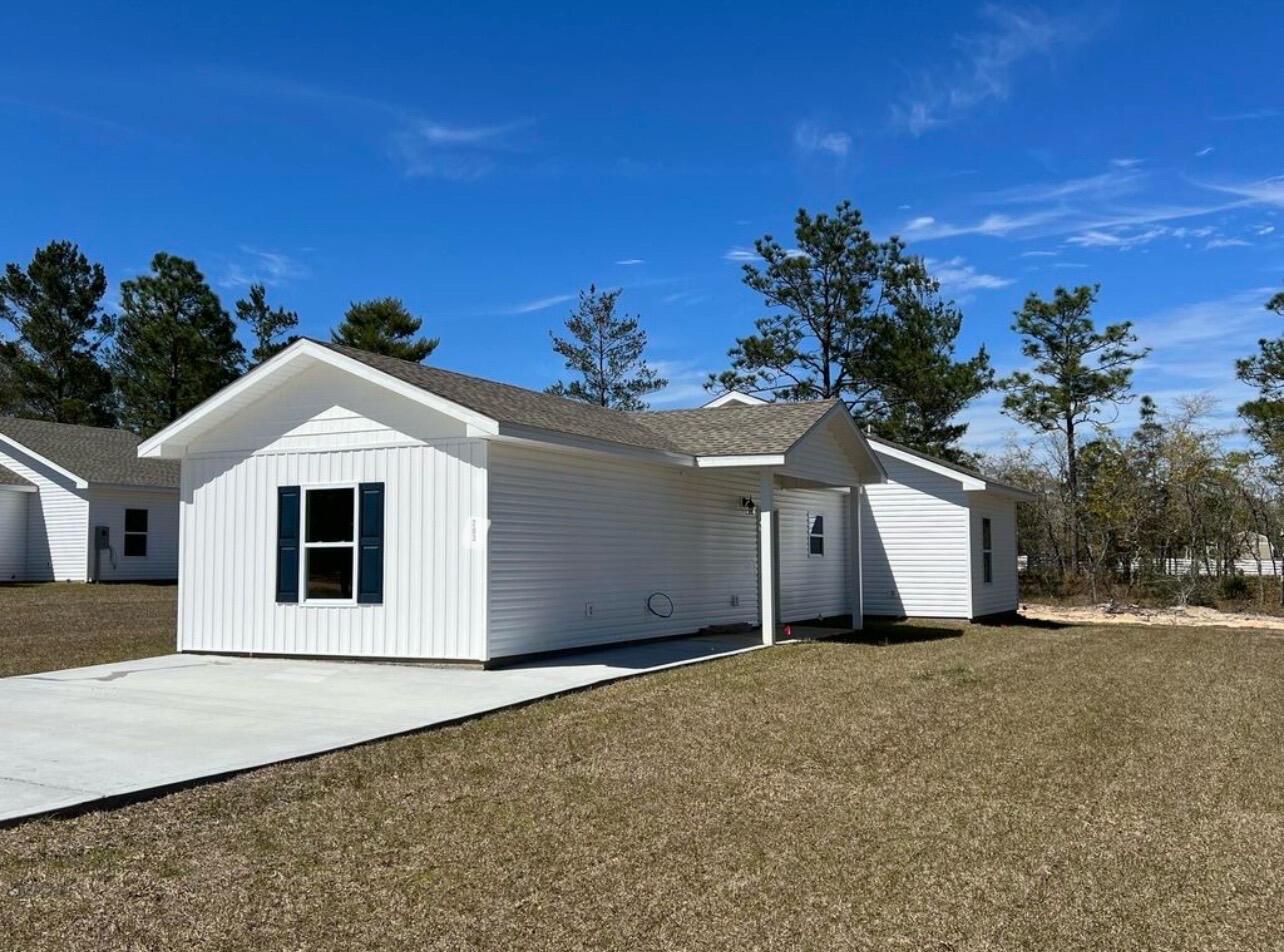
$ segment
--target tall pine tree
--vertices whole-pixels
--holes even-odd
[[[259,282],[250,286],[247,297],[236,301],[235,306],[238,320],[248,327],[256,342],[250,356],[251,365],[257,366],[281,351],[298,337],[286,335],[298,325],[298,314],[280,307],[273,308],[267,303],[265,286]]]
[[[755,333],[738,339],[729,353],[730,368],[705,382],[709,390],[738,390],[783,400],[838,398],[846,402],[858,424],[927,451],[957,456],[954,445],[967,429],[953,418],[968,402],[991,385],[991,371],[985,349],[960,362],[953,355],[962,317],[954,305],[940,298],[940,287],[920,258],[908,254],[899,238],[876,241],[864,227],[860,212],[844,200],[831,214],[797,211],[791,247],[766,234],[754,243],[760,262],[743,265],[744,284],[759,294],[770,312],[756,321]]]
[[[417,337],[424,321],[411,313],[400,300],[393,296],[351,303],[345,314],[343,320],[332,332],[332,341],[372,353],[395,357],[418,363],[427,358],[439,344],[439,338]]]
[[[1077,568],[1080,554],[1079,533],[1081,495],[1079,489],[1078,453],[1081,430],[1108,409],[1130,398],[1131,367],[1148,353],[1148,349],[1135,347],[1137,340],[1128,321],[1111,324],[1098,332],[1090,315],[1099,290],[1097,286],[1080,286],[1071,291],[1058,287],[1049,301],[1031,292],[1017,313],[1013,329],[1022,336],[1022,354],[1034,363],[1032,371],[1017,371],[999,383],[1006,392],[1002,412],[1040,432],[1060,434],[1065,450],[1068,503],[1068,545],[1071,568]]]
[[[17,337],[0,345],[0,373],[9,412],[57,422],[110,426],[115,423],[111,377],[98,360],[98,351],[112,331],[112,320],[100,306],[108,284],[102,265],[90,262],[74,243],[69,241],[54,241],[36,251],[26,268],[10,262],[0,276],[0,317],[11,325]]]
[[[244,363],[244,349],[235,336],[235,325],[193,261],[161,252],[152,259],[151,272],[121,283],[121,309],[110,363],[120,398],[122,423],[145,435],[160,429],[238,377]]]
[[[559,381],[547,388],[547,392],[610,408],[625,410],[641,410],[647,407],[643,397],[665,387],[668,382],[647,364],[643,355],[647,339],[636,315],[616,316],[615,307],[621,292],[617,289],[598,292],[593,284],[588,290],[580,292],[578,305],[566,321],[568,338],[551,334],[554,351],[565,359],[565,366],[578,377],[568,382]]]

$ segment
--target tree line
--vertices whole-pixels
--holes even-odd
[[[127,428],[146,435],[167,425],[254,366],[272,357],[296,338],[297,313],[269,303],[264,284],[251,284],[245,296],[234,303],[234,320],[193,261],[160,251],[152,258],[150,271],[120,282],[117,312],[109,313],[103,305],[109,282],[104,269],[70,241],[54,241],[36,250],[27,266],[9,262],[0,276],[0,318],[12,329],[12,336],[0,342],[0,413],[67,423]],[[422,323],[395,297],[353,302],[331,334],[333,341],[419,362],[437,346],[437,339],[418,336]],[[238,324],[253,342],[249,354],[238,337]]]
[[[949,460],[975,465],[1037,491],[1039,501],[1020,510],[1019,545],[1034,574],[1057,581],[1131,585],[1160,577],[1193,590],[1195,577],[1233,576],[1236,563],[1263,553],[1284,576],[1284,338],[1259,341],[1258,352],[1238,361],[1233,371],[1258,394],[1238,409],[1251,449],[1226,452],[1228,432],[1208,425],[1208,404],[1195,398],[1165,408],[1142,396],[1136,428],[1122,436],[1115,425],[1122,406],[1134,400],[1132,370],[1147,354],[1126,319],[1098,327],[1093,315],[1099,288],[1087,285],[1028,295],[1012,321],[1027,367],[999,379],[984,345],[963,356],[956,352],[963,315],[924,262],[895,237],[877,240],[849,201],[828,212],[797,211],[788,242],[765,234],[754,243],[755,259],[742,265],[742,282],[761,301],[763,313],[729,348],[727,369],[707,377],[709,391],[736,390],[774,400],[834,399],[843,401],[863,430]],[[0,344],[0,412],[153,433],[294,340],[299,315],[271,301],[263,284],[251,285],[229,314],[194,262],[164,252],[154,255],[149,272],[122,281],[114,314],[104,307],[108,278],[72,242],[55,241],[37,250],[27,265],[8,264],[0,278],[0,317],[14,333]],[[668,383],[647,360],[647,337],[639,315],[620,312],[621,290],[589,286],[550,343],[570,374],[546,388],[557,395],[623,410],[639,410]],[[385,297],[352,303],[330,334],[334,342],[418,362],[439,346],[399,298]],[[975,398],[994,389],[1003,393],[1002,411],[1034,437],[997,455],[978,457],[960,447],[968,426],[958,417]],[[1284,317],[1284,291],[1265,305]]]

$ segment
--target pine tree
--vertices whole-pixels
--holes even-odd
[[[250,286],[247,298],[236,301],[235,306],[238,320],[248,328],[255,338],[256,344],[250,355],[251,365],[256,366],[269,359],[298,338],[294,334],[283,340],[279,338],[298,326],[298,316],[296,312],[286,310],[282,307],[271,308],[266,301],[266,290],[263,284],[255,283]]]
[[[957,457],[954,445],[967,429],[952,419],[965,405],[991,385],[990,363],[984,349],[965,361],[956,361],[953,353],[962,318],[956,306],[940,298],[940,287],[922,259],[908,254],[899,238],[877,241],[863,226],[861,213],[844,200],[832,214],[797,211],[791,248],[766,235],[754,243],[761,264],[744,264],[743,282],[762,297],[770,312],[756,321],[755,333],[738,339],[729,353],[731,367],[705,382],[709,390],[738,390],[780,400],[843,399],[859,425],[926,450]]]
[[[385,297],[351,304],[345,314],[343,320],[332,332],[332,341],[372,353],[395,357],[418,363],[427,358],[439,344],[439,338],[416,337],[424,321],[413,315],[400,300],[394,297]]]
[[[100,306],[108,284],[102,265],[90,262],[73,242],[54,241],[36,251],[25,269],[11,262],[0,276],[0,317],[11,325],[17,337],[0,345],[0,371],[8,411],[51,421],[107,426],[115,423],[111,377],[98,360],[98,351],[112,331],[112,319]]]
[[[1235,361],[1237,377],[1257,389],[1259,397],[1238,407],[1239,414],[1245,422],[1250,435],[1263,451],[1279,464],[1284,464],[1284,336],[1259,340],[1258,354]],[[1267,309],[1284,316],[1284,292],[1279,292],[1266,303]]]
[[[1128,321],[1111,324],[1098,332],[1090,314],[1100,288],[1080,285],[1071,292],[1059,286],[1050,301],[1031,293],[1017,313],[1013,329],[1022,336],[1022,354],[1034,363],[1033,372],[1017,371],[998,384],[1006,391],[1002,411],[1039,432],[1058,433],[1064,441],[1069,502],[1068,515],[1069,554],[1072,567],[1078,567],[1080,499],[1077,455],[1080,429],[1098,418],[1104,410],[1128,399],[1133,365],[1148,353],[1148,349],[1133,349],[1137,341]]]
[[[151,272],[121,283],[121,311],[110,363],[120,396],[122,422],[144,435],[159,430],[238,377],[244,363],[244,349],[235,336],[235,325],[193,261],[160,252],[152,259]]]
[[[569,382],[559,381],[547,388],[547,392],[605,407],[624,410],[642,410],[648,407],[642,398],[667,386],[668,382],[646,363],[644,356],[647,338],[636,315],[616,316],[615,307],[621,292],[617,289],[598,292],[594,284],[588,290],[580,292],[578,306],[565,321],[569,336],[564,338],[551,333],[554,351],[564,358],[566,368],[579,376]]]

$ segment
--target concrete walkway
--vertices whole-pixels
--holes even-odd
[[[487,671],[391,664],[170,655],[129,662],[0,679],[0,822],[150,792],[459,720],[579,688],[756,649],[757,634],[695,637],[597,649],[509,668]]]

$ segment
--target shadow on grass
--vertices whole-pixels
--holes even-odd
[[[909,623],[879,623],[865,626],[864,630],[852,632],[826,639],[833,643],[856,644],[880,647],[912,643],[927,642],[961,637],[964,632],[963,628],[940,625]]]
[[[1059,630],[1074,627],[1073,623],[1025,617],[1015,612],[1001,615],[978,617],[971,623],[979,627],[998,628],[1022,628],[1048,630]]]

